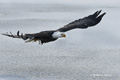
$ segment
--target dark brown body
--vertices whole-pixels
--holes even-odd
[[[43,32],[32,34],[25,34],[27,40],[29,37],[29,39],[33,39],[35,41],[40,40],[41,42],[41,44],[53,41],[57,40],[59,38],[52,38],[52,34],[56,31],[41,31]]]

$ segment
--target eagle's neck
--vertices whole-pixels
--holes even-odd
[[[53,33],[52,36],[54,38],[62,38],[63,37],[63,33],[65,35],[63,32],[62,32],[57,31]]]

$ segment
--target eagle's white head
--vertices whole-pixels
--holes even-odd
[[[52,35],[53,38],[60,38],[65,37],[67,36],[63,33],[65,32],[61,32],[57,31],[58,32],[54,32]]]

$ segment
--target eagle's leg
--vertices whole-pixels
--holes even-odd
[[[38,40],[40,46],[41,44],[42,46],[42,44],[41,40]]]

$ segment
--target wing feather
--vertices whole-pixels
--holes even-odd
[[[97,11],[93,14],[88,16],[81,19],[76,20],[68,24],[63,27],[58,29],[57,31],[64,32],[77,28],[85,29],[91,26],[93,26],[97,24],[101,21],[102,17],[107,13],[104,13],[99,16],[99,14],[100,14],[102,10],[98,11]]]
[[[20,38],[24,40],[30,39],[34,39],[33,38],[35,34],[24,34],[24,36],[22,32],[20,36],[19,32],[18,30],[17,35],[13,35],[10,31],[10,33],[6,32],[7,33],[2,33],[2,35],[3,35],[14,38]]]
[[[25,35],[21,34],[23,33],[19,34],[19,30],[16,35],[14,35],[10,32],[9,34],[8,32],[1,34],[3,35],[14,38],[17,38],[25,40],[25,42],[29,42],[34,41],[34,42],[39,41],[39,44],[41,41],[42,44],[46,42],[53,41],[51,40],[55,40],[57,39],[53,39],[51,38],[53,33],[54,33],[54,30],[49,30],[51,31],[43,31],[38,33],[28,34],[23,34]]]

